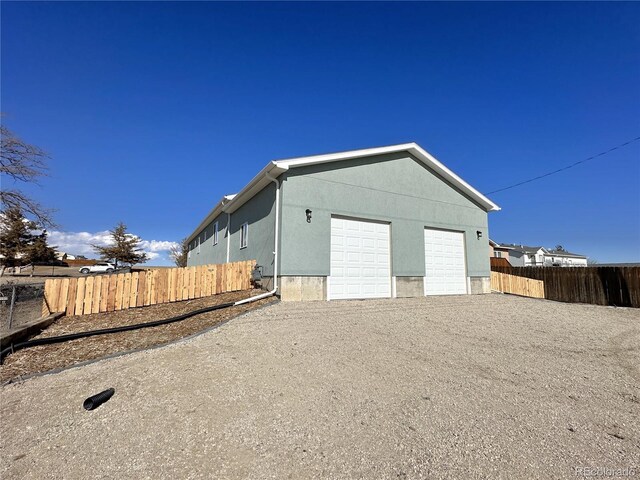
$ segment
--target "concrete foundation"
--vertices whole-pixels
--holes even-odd
[[[424,296],[424,277],[408,277],[397,276],[396,279],[396,298],[402,298],[419,297]]]
[[[491,292],[491,286],[490,277],[470,277],[470,294],[487,294]]]
[[[320,301],[327,300],[327,284],[326,277],[322,276],[284,276],[279,278],[279,294],[282,301]],[[420,297],[424,296],[424,278],[420,277],[406,276],[407,277],[398,276],[396,279],[396,298],[403,298]],[[471,294],[485,294],[490,293],[490,277],[470,277],[469,281]],[[264,277],[260,282],[261,287],[266,290],[271,290],[273,287],[273,277]]]
[[[281,301],[319,301],[327,299],[327,288],[326,277],[322,276],[284,276],[279,278],[279,290]]]

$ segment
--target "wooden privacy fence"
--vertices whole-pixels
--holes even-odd
[[[544,282],[539,280],[535,280],[523,277],[497,272],[491,272],[491,289],[506,293],[515,294],[529,297],[540,298],[545,298],[544,291]]]
[[[551,300],[578,303],[632,307],[640,307],[640,267],[497,267],[493,266],[491,271],[544,281],[544,298]]]
[[[43,316],[62,311],[68,315],[78,315],[107,312],[170,302],[199,298],[216,294],[247,289],[251,288],[251,273],[255,260],[215,265],[207,265],[194,267],[153,269],[130,273],[92,276],[77,278],[47,279],[45,285],[44,299],[42,311]]]

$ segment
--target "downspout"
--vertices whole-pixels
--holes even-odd
[[[276,187],[275,198],[275,212],[274,245],[274,251],[273,288],[274,294],[278,288],[278,277],[279,245],[279,224],[280,202],[280,182],[274,177],[272,177],[269,173],[265,173],[265,177],[275,183]]]
[[[279,226],[280,198],[280,182],[268,173],[264,173],[266,178],[275,183],[276,187],[275,200],[275,217],[274,252],[273,289],[268,292],[236,302],[234,305],[239,305],[251,302],[277,294],[278,288],[278,262],[279,240]]]
[[[227,214],[227,242],[226,259],[226,263],[229,263],[230,259],[230,234],[231,236],[230,227],[230,223],[231,215],[228,211]]]

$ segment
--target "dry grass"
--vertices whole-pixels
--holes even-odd
[[[22,350],[8,356],[0,369],[0,381],[5,381],[22,376],[70,366],[116,353],[161,345],[194,334],[244,312],[273,301],[273,298],[266,298],[253,303],[205,313],[175,323],[143,329],[79,339],[57,344],[37,346]],[[192,300],[98,314],[64,317],[34,338],[43,338],[74,333],[154,321],[171,317],[209,306],[240,300],[263,292],[258,289],[228,293]]]

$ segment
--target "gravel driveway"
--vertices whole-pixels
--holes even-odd
[[[640,310],[569,304],[497,295],[361,301],[282,303],[249,313],[205,334],[164,348],[136,353],[1,388],[1,478],[11,478],[292,478],[576,478],[575,468],[630,468],[640,478]],[[113,386],[117,394],[93,413],[82,410],[84,397]]]

